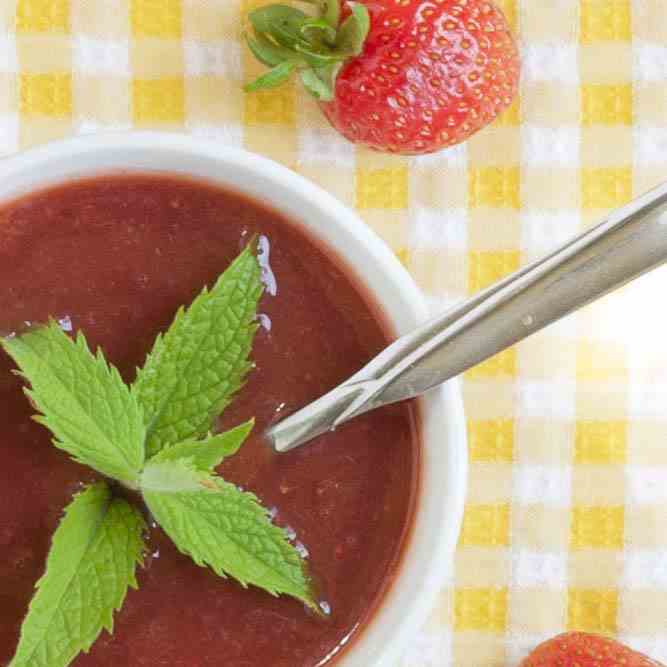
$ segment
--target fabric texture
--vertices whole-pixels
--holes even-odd
[[[667,13],[664,0],[504,0],[500,3],[519,36],[524,60],[520,98],[499,120],[464,145],[431,156],[407,159],[381,155],[349,145],[328,126],[314,103],[297,85],[251,95],[242,94],[241,83],[262,71],[240,44],[241,14],[260,3],[249,0],[0,0],[0,151],[2,155],[69,134],[138,127],[183,131],[267,155],[317,182],[359,213],[406,265],[437,310],[484,287],[594,223],[607,212],[667,178]],[[470,440],[469,494],[454,572],[430,618],[405,655],[400,667],[497,667],[514,665],[536,642],[566,629],[590,630],[616,636],[667,662],[667,358],[661,297],[667,289],[667,273],[661,270],[469,371],[463,381]]]

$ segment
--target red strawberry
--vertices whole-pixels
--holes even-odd
[[[540,645],[521,663],[520,667],[663,667],[658,663],[646,657],[611,639],[592,634],[573,632],[560,635]]]
[[[520,69],[518,51],[503,14],[496,6],[485,0],[365,0],[345,3],[341,12],[336,0],[320,0],[321,14],[316,20],[295,9],[279,5],[261,8],[249,15],[255,34],[247,40],[255,55],[274,69],[246,88],[250,90],[277,85],[287,79],[292,71],[298,70],[307,89],[321,101],[322,109],[334,127],[350,140],[379,150],[407,154],[427,153],[461,142],[490,122],[509,106],[517,90]]]

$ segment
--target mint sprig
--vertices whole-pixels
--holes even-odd
[[[158,336],[143,368],[139,372],[131,389],[142,407],[147,431],[146,450],[148,458],[167,446],[192,438],[201,438],[207,434],[215,417],[221,413],[241,386],[252,365],[248,358],[257,324],[255,320],[257,303],[262,292],[261,270],[255,254],[254,240],[221,276],[210,291],[206,287],[187,309],[181,308],[166,334]]]
[[[73,499],[54,535],[44,575],[36,584],[37,591],[30,605],[28,614],[22,626],[20,641],[10,667],[66,667],[82,651],[88,651],[103,629],[113,632],[113,612],[121,607],[129,587],[137,588],[135,569],[142,561],[144,520],[139,512],[124,500],[112,497],[109,487],[103,482],[89,487]]]
[[[256,497],[224,481],[214,471],[224,459],[235,454],[254,427],[252,419],[222,434],[209,433],[214,420],[233,398],[251,367],[249,354],[256,329],[256,307],[262,292],[261,272],[253,240],[210,289],[205,288],[187,309],[180,308],[168,332],[158,337],[131,389],[99,350],[93,356],[81,331],[73,340],[55,322],[0,341],[31,387],[25,392],[41,414],[35,418],[54,433],[54,444],[81,462],[141,493],[149,510],[177,547],[201,566],[208,566],[222,577],[231,576],[244,586],[252,584],[274,594],[288,594],[317,610],[315,596],[303,559]],[[23,624],[18,648],[10,667],[67,667],[80,651],[88,651],[102,629],[113,630],[113,612],[119,609],[129,586],[136,586],[134,568],[142,561],[144,521],[140,513],[125,500],[114,496],[109,485],[101,481],[74,498],[55,534],[46,567]]]
[[[74,342],[63,332],[54,320],[48,326],[32,330],[22,335],[4,339],[1,344],[19,367],[22,375],[33,387],[24,391],[41,414],[33,418],[51,430],[56,447],[65,450],[76,460],[132,487],[136,487],[137,480],[144,463],[145,430],[141,408],[116,369],[108,364],[99,349],[95,357],[90,351],[84,335],[80,331]]]
[[[144,497],[153,515],[178,548],[200,565],[208,565],[220,576],[231,575],[243,585],[254,584],[273,594],[289,594],[299,599],[316,610],[311,583],[306,575],[300,555],[286,539],[284,531],[270,524],[268,513],[253,494],[241,491],[235,486],[216,476],[199,471],[189,463],[182,460],[149,464],[144,472]]]
[[[227,458],[236,454],[239,449],[252,430],[255,420],[250,420],[223,433],[210,435],[203,440],[187,440],[165,448],[151,459],[152,462],[176,461],[183,459],[191,460],[198,469],[211,472]]]

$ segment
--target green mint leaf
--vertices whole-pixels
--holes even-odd
[[[251,92],[278,87],[287,81],[294,70],[296,66],[294,62],[286,61],[276,66],[250,83],[246,84],[243,89],[247,92]]]
[[[149,462],[142,477],[142,488],[145,500],[153,516],[180,550],[189,556],[200,566],[209,566],[220,576],[232,576],[244,586],[252,584],[274,594],[289,594],[317,610],[316,601],[303,559],[287,539],[284,531],[271,523],[267,510],[261,506],[257,498],[216,476],[196,471],[191,461]]]
[[[153,458],[150,462],[176,461],[180,459],[190,459],[198,469],[204,471],[213,471],[224,459],[236,454],[254,426],[254,420],[250,420],[238,426],[223,433],[211,435],[202,440],[188,440],[166,447]]]
[[[151,457],[168,445],[205,436],[210,429],[213,419],[223,411],[242,384],[251,366],[248,357],[257,325],[255,321],[256,307],[262,291],[261,270],[255,254],[255,243],[251,243],[220,277],[211,290],[205,288],[187,310],[181,308],[168,331],[157,338],[143,368],[139,371],[133,387],[133,392],[143,409],[147,432],[146,453]]]
[[[23,376],[33,387],[25,392],[42,415],[34,418],[53,432],[55,446],[69,453],[74,459],[130,486],[136,486],[137,477],[143,466],[145,430],[142,414],[138,403],[114,367],[108,364],[99,349],[95,357],[90,351],[83,333],[79,332],[75,340],[66,335],[53,320],[48,326],[38,328],[21,335],[3,339],[1,345],[17,364]]]
[[[141,476],[140,487],[145,496],[148,492],[157,493],[169,493],[198,492],[206,487],[208,478],[207,474],[196,466],[192,458],[169,461],[159,461],[156,456],[146,467]]]
[[[113,612],[120,609],[129,586],[136,588],[135,569],[142,560],[144,522],[140,514],[122,499],[113,499],[107,484],[99,483],[89,487],[74,498],[54,535],[44,575],[37,584],[37,589],[22,626],[19,644],[15,656],[8,667],[66,667],[82,651],[87,652],[103,629],[113,632]]]

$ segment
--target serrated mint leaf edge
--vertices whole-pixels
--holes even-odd
[[[212,434],[202,440],[187,440],[173,445],[167,446],[149,460],[149,464],[154,463],[184,459],[192,460],[195,466],[201,470],[212,471],[227,458],[236,454],[254,427],[255,422],[253,418],[233,428],[218,434]]]
[[[30,387],[24,387],[24,393],[41,414],[35,415],[34,420],[49,429],[54,436],[53,443],[56,447],[68,453],[78,462],[89,466],[110,477],[134,486],[145,459],[143,416],[138,402],[122,379],[117,369],[107,361],[100,348],[95,355],[90,350],[84,334],[80,329],[75,338],[68,336],[53,319],[47,325],[41,326],[22,334],[0,339],[0,345],[19,367],[18,373]],[[93,413],[89,413],[81,403],[75,391],[70,390],[54,365],[35,349],[33,342],[39,338],[49,341],[53,345],[70,346],[70,351],[79,357],[79,364],[88,364],[90,373],[98,373],[106,384],[105,391],[107,402],[113,391],[121,404],[123,416],[127,418],[127,427],[130,437],[126,440],[106,431]],[[60,401],[56,394],[45,390],[42,384],[47,382],[43,372],[50,376],[50,382],[59,385],[58,391],[67,394],[69,399],[80,406],[80,415],[75,416],[60,414]],[[96,433],[82,445],[71,432],[91,429]],[[84,444],[94,441],[107,443],[104,449]],[[85,424],[78,421],[81,414],[84,418]],[[76,364],[71,364],[76,373]]]
[[[190,557],[199,566],[208,566],[221,577],[231,576],[245,588],[250,584],[263,589],[273,595],[287,594],[300,600],[312,609],[319,612],[312,582],[307,571],[307,565],[294,546],[289,543],[285,531],[272,523],[268,511],[254,494],[241,490],[217,476],[199,472],[198,485],[194,482],[192,461],[181,461],[158,463],[163,474],[168,465],[181,470],[173,475],[182,474],[183,486],[191,487],[185,491],[143,489],[144,499],[154,518],[181,552]],[[238,503],[243,503],[247,512],[245,534],[247,538],[258,537],[246,528],[248,521],[254,522],[255,528],[259,525],[274,549],[278,550],[284,560],[291,559],[290,569],[300,572],[297,579],[285,572],[281,572],[255,552],[249,551],[247,545],[237,539],[233,533],[227,532],[219,525],[225,518],[229,519],[232,514],[220,507],[210,513],[216,520],[211,521],[206,511],[202,511],[202,504],[224,494],[225,498],[235,496]],[[207,525],[207,538],[199,534],[194,542],[185,535],[191,531],[198,532],[197,524],[198,519]],[[252,566],[269,573],[263,577],[252,576]],[[233,555],[224,554],[224,541]],[[211,538],[216,544],[211,546]]]
[[[22,625],[17,649],[8,667],[36,667],[41,664],[33,657],[45,640],[51,639],[49,631],[58,613],[58,604],[65,599],[76,578],[79,567],[87,557],[95,558],[96,542],[100,538],[102,529],[115,509],[128,511],[134,525],[128,525],[128,550],[125,556],[132,560],[133,564],[120,595],[116,595],[109,608],[107,618],[103,620],[96,634],[80,640],[76,652],[64,663],[44,665],[44,667],[65,667],[81,652],[87,652],[105,628],[110,634],[113,630],[113,613],[122,607],[128,588],[137,588],[136,566],[143,564],[143,533],[147,526],[138,511],[123,499],[113,497],[107,483],[99,482],[89,486],[77,495],[64,511],[64,515],[53,536],[44,574],[35,584],[35,592]],[[45,603],[45,598],[50,592],[48,588],[55,581],[60,589],[56,607],[52,609],[46,625],[42,624],[44,637],[29,641],[33,648],[24,649],[27,640],[26,635],[36,622],[35,614],[44,612],[38,608]],[[76,549],[72,549],[71,541],[85,529],[85,541]],[[59,581],[64,570],[70,571],[65,581]],[[96,516],[86,517],[85,511],[91,508]],[[29,650],[28,656],[21,656],[22,650]],[[88,521],[88,527],[81,524]],[[76,529],[76,535],[70,532]]]
[[[262,293],[261,269],[256,253],[256,240],[252,239],[244,249],[218,278],[210,291],[206,286],[187,308],[180,307],[168,331],[157,336],[153,347],[147,356],[144,366],[137,371],[137,376],[131,388],[143,410],[147,432],[146,441],[146,457],[150,458],[166,447],[190,438],[201,438],[210,430],[213,420],[221,414],[244,383],[247,374],[252,367],[249,356],[257,327],[255,319],[257,304]],[[162,367],[171,364],[167,356],[179,347],[180,338],[189,338],[188,327],[192,318],[208,303],[219,297],[218,293],[232,280],[240,280],[234,274],[245,269],[252,273],[244,293],[251,304],[239,319],[232,338],[241,349],[241,353],[234,363],[235,368],[226,381],[230,385],[220,391],[215,400],[209,401],[196,423],[175,438],[165,432],[167,428],[175,429],[177,424],[184,424],[185,420],[182,416],[174,423],[163,423],[163,417],[169,406],[174,405],[173,396],[183,385],[183,378],[196,359],[193,355],[181,373],[166,372],[167,379],[159,377],[166,374]],[[211,322],[207,336],[214,335],[216,322]],[[244,332],[243,340],[239,346],[237,338]],[[224,351],[218,351],[221,357]]]

